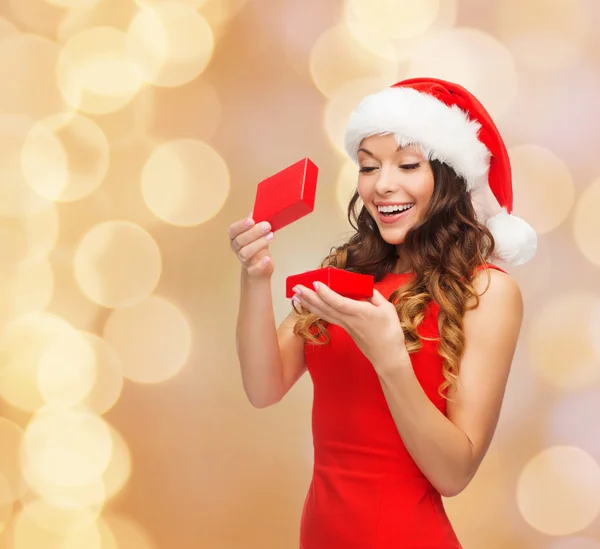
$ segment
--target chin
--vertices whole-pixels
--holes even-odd
[[[400,245],[404,244],[405,239],[407,230],[396,231],[392,230],[387,230],[384,228],[379,227],[381,236],[386,243],[393,245]]]

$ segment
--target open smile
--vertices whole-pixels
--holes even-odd
[[[407,216],[411,209],[414,207],[415,203],[408,203],[410,204],[387,205],[378,205],[377,208],[378,212],[378,216],[381,222],[387,224],[394,223],[403,218]]]

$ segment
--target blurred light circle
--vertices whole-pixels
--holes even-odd
[[[83,510],[89,516],[96,518],[100,515],[106,502],[118,494],[130,478],[132,466],[130,452],[127,444],[120,433],[109,424],[105,424],[111,435],[112,450],[109,462],[101,477],[96,478],[88,483],[75,486],[66,486],[48,481],[38,473],[32,470],[28,471],[27,481],[31,488],[31,492],[22,500],[25,505],[33,499],[39,500],[51,509],[60,510],[60,516],[67,520],[72,516],[77,517]],[[49,514],[44,512],[36,522],[47,529],[52,530],[55,523],[57,528],[62,529],[60,522],[50,520],[46,524],[45,517]]]
[[[155,6],[163,4],[172,3],[175,1],[179,4],[185,5],[190,7],[196,10],[202,7],[207,1],[207,0],[135,0],[138,5],[143,6]]]
[[[568,446],[556,446],[544,450],[531,459],[526,465],[519,476],[517,487],[517,503],[524,519],[534,528],[548,535],[568,535],[584,529],[594,521],[600,512],[600,467],[596,461],[580,448]]]
[[[14,24],[14,23],[3,17],[0,17],[0,42],[6,38],[13,36],[18,34],[19,32],[18,28]]]
[[[119,549],[123,548],[130,549],[159,549],[147,531],[139,524],[131,519],[115,515],[101,516],[100,523],[100,529],[111,535],[106,537],[107,542],[101,549]]]
[[[24,264],[18,265],[4,276],[0,275],[0,295],[5,307],[5,311],[8,317],[14,318],[30,312],[44,309],[50,304],[54,289],[54,275],[49,261],[45,259],[37,262],[28,262]]]
[[[140,7],[133,1],[124,2],[121,0],[101,0],[90,8],[82,8],[78,9],[62,10],[62,16],[55,31],[56,40],[62,44],[66,43],[72,37],[80,32],[93,28],[103,27],[116,29],[125,32],[131,20],[137,12]]]
[[[64,13],[64,9],[49,3],[44,0],[2,0],[5,6],[4,10],[10,12],[10,17],[19,27],[25,33],[46,37],[53,41],[56,29],[61,17]]]
[[[45,344],[39,358],[38,367],[38,385],[41,394],[47,404],[66,406],[74,406],[83,402],[90,393],[96,378],[96,369],[95,358],[92,348],[82,334],[74,329],[56,330]]]
[[[531,362],[539,376],[550,385],[563,389],[573,390],[597,383],[600,378],[600,360],[594,342],[597,336],[592,332],[592,321],[595,309],[600,305],[600,298],[592,294],[565,294],[548,300],[532,319],[527,341]]]
[[[122,362],[124,377],[140,383],[158,383],[171,378],[177,374],[184,365],[190,353],[192,336],[188,321],[180,309],[165,299],[155,296],[151,296],[142,302],[134,306],[118,309],[112,312],[106,321],[103,332],[104,339],[116,350]]]
[[[313,45],[310,55],[310,70],[311,76],[316,86],[326,97],[330,97],[343,86],[351,81],[359,79],[378,79],[388,86],[396,81],[398,76],[398,60],[392,44],[370,27],[359,23],[343,23],[331,28],[320,36]],[[355,35],[370,42],[370,51],[365,49],[357,42]]]
[[[89,392],[94,373],[93,355],[78,331],[61,318],[45,312],[33,312],[21,316],[9,323],[4,330],[0,339],[0,357],[3,367],[0,371],[0,394],[10,404],[24,411],[33,412],[37,410],[47,401],[66,404],[77,403]]]
[[[0,453],[0,474],[3,480],[7,483],[8,491],[3,492],[2,503],[8,492],[13,501],[17,499],[24,493],[25,487],[20,470],[19,457],[23,435],[23,429],[13,422],[3,417],[0,417],[0,447],[2,450]]]
[[[30,549],[34,548],[63,549],[102,549],[100,545],[100,536],[95,522],[86,522],[74,525],[62,531],[54,531],[45,529],[34,520],[35,516],[24,507],[16,516],[11,526],[10,549]]]
[[[123,221],[107,221],[96,225],[84,235],[75,253],[74,262],[76,279],[85,295],[94,302],[109,308],[129,306],[140,302],[153,292],[159,280],[162,266],[160,251],[157,244],[150,234],[136,224]]]
[[[38,412],[28,425],[23,438],[22,461],[24,475],[28,478],[30,470],[36,476],[50,483],[69,487],[86,485],[101,477],[107,469],[112,451],[112,437],[108,426],[101,418],[83,409],[47,407]]]
[[[0,215],[9,217],[28,216],[48,210],[50,202],[33,191],[27,184],[22,172],[21,159],[21,152],[32,123],[29,119],[18,116],[9,116],[0,114],[0,148],[3,152],[0,156]]]
[[[0,535],[4,531],[12,516],[15,498],[12,492],[8,481],[0,470]]]
[[[170,2],[142,8],[134,18],[128,30],[128,54],[132,63],[146,81],[158,86],[174,87],[183,85],[197,78],[207,66],[212,56],[214,44],[212,31],[206,20],[193,7],[182,3]]]
[[[455,26],[458,12],[458,0],[427,0],[421,3],[417,2],[408,3],[404,0],[397,2],[384,2],[380,0],[371,4],[375,9],[372,13],[368,13],[369,3],[364,0],[346,0],[344,11],[345,20],[349,23],[356,22],[365,24],[376,29],[381,36],[389,39],[393,46],[398,60],[403,62],[411,58],[415,51],[427,44]],[[354,34],[355,39],[366,49],[377,55],[377,43],[372,44],[368,35]],[[411,16],[406,16],[404,12],[401,17],[392,15],[398,11],[399,6],[412,12],[415,17],[415,25],[411,26],[413,21]],[[359,6],[360,12],[352,8],[353,5]],[[381,15],[377,18],[373,17],[377,13]]]
[[[330,98],[326,106],[324,116],[324,122],[326,133],[331,142],[344,157],[348,157],[344,147],[345,133],[351,114],[365,96],[378,92],[387,87],[386,83],[380,80],[374,79],[362,79],[352,81],[347,83],[338,89]]]
[[[523,145],[509,149],[512,169],[515,209],[520,217],[524,218],[535,229],[538,234],[545,234],[555,229],[564,222],[574,203],[575,195],[575,189],[573,180],[566,164],[553,153],[541,147],[534,145]]]
[[[58,237],[59,223],[57,209],[53,203],[48,202],[46,206],[37,213],[28,216],[12,217],[0,217],[0,248],[2,252],[2,260],[15,268],[23,265],[41,263],[55,247]]]
[[[347,215],[348,207],[350,201],[357,188],[358,168],[354,161],[348,160],[344,164],[339,173],[336,186],[336,199],[339,207],[344,215]],[[357,207],[362,204],[360,198]]]
[[[596,205],[600,203],[600,178],[589,185],[581,194],[577,201],[574,214],[574,223],[573,227],[576,244],[583,255],[596,266],[600,267],[600,238],[597,237],[600,233],[600,217],[598,214]]]
[[[31,497],[24,500],[22,508],[27,519],[33,522],[37,526],[50,532],[63,533],[71,529],[93,524],[97,517],[96,513],[88,509],[84,508],[77,509],[58,506],[43,500]]]
[[[112,440],[112,453],[110,461],[103,475],[103,481],[106,501],[117,495],[123,488],[131,476],[132,464],[130,451],[126,441],[120,433],[108,424]]]
[[[237,16],[237,15],[244,7],[249,0],[205,0],[202,5],[200,11],[211,27],[217,38],[223,35],[227,30],[227,26],[231,20]]]
[[[423,0],[416,2],[409,0],[396,0],[392,3],[388,0],[346,0],[344,4],[347,21],[351,22],[355,19],[376,29],[383,36],[391,38],[401,37],[406,38],[411,38],[426,31],[433,23],[440,8],[440,0]]]
[[[102,0],[43,0],[46,2],[53,5],[60,7],[71,9],[83,9],[90,8],[99,3]]]
[[[49,505],[62,509],[66,512],[83,510],[94,513],[97,518],[102,511],[107,498],[105,485],[102,476],[84,484],[73,486],[67,486],[47,477],[43,471],[37,471],[30,467],[26,472],[26,481],[29,491],[21,500],[25,503],[33,499],[40,499]]]
[[[37,123],[29,133],[24,145],[21,158],[23,171],[26,180],[37,193],[50,200],[63,201],[71,201],[78,200],[88,195],[99,186],[107,173],[109,161],[109,144],[103,132],[94,121],[80,115],[58,114],[46,118]]]
[[[464,87],[476,96],[495,119],[501,117],[509,108],[517,93],[518,85],[518,76],[511,54],[502,44],[489,34],[476,29],[466,28],[459,28],[440,34],[435,40],[429,41],[415,51],[411,58],[408,73],[409,78],[427,76],[457,83]]]
[[[66,532],[63,544],[63,549],[80,549],[84,547],[91,549],[102,549],[101,533],[99,531],[96,523],[90,523],[88,524],[79,525],[70,529]]]
[[[228,196],[230,188],[229,173],[224,160],[213,148],[202,142],[190,139],[181,139],[158,146],[151,154],[142,171],[142,195],[150,210],[160,218],[174,225],[189,226],[201,224],[213,218],[222,208]]]
[[[60,50],[58,44],[34,34],[26,34],[16,33],[0,39],[0,95],[0,114],[6,114],[30,117],[33,120],[64,110],[67,106],[57,86],[55,74],[55,68]],[[4,124],[0,120],[0,129]]]
[[[543,0],[532,0],[525,2],[518,0],[505,0],[497,7],[495,20],[497,23],[501,40],[509,47],[513,54],[524,66],[537,70],[543,69],[550,70],[561,69],[574,62],[582,55],[592,29],[588,9],[582,0],[554,0],[550,2]]]
[[[60,89],[65,99],[72,107],[89,114],[105,114],[119,110],[132,101],[142,87],[142,80],[131,63],[127,53],[127,34],[113,27],[93,27],[81,31],[69,38],[63,47],[57,64],[57,77]]]
[[[104,414],[114,406],[121,394],[124,380],[122,370],[121,361],[116,352],[105,340],[92,333],[83,333],[83,335],[94,352],[96,368],[96,376],[94,384],[87,398],[85,404],[98,414]]]

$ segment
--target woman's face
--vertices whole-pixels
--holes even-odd
[[[390,244],[398,245],[403,243],[407,232],[426,213],[434,188],[434,178],[432,169],[428,160],[424,158],[416,147],[399,148],[393,134],[371,136],[363,140],[358,152],[359,171],[358,182],[358,192],[365,206],[377,224],[384,240]]]

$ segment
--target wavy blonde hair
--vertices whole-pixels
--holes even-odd
[[[432,160],[431,165],[434,177],[434,190],[426,213],[407,233],[402,250],[408,257],[414,273],[410,280],[393,292],[389,299],[395,305],[405,337],[408,353],[414,353],[422,347],[422,336],[417,332],[431,302],[436,302],[440,308],[441,322],[438,343],[438,351],[443,360],[443,375],[445,380],[439,388],[439,393],[446,398],[449,391],[456,389],[460,364],[465,345],[463,318],[466,310],[478,307],[479,297],[473,285],[473,278],[478,267],[484,265],[494,249],[494,240],[488,228],[478,221],[464,181],[448,165]],[[356,213],[359,196],[356,190],[348,206],[348,220],[356,232],[347,243],[333,249],[321,264],[363,274],[372,274],[376,282],[395,269],[398,258],[396,246],[384,241],[375,222],[364,206]],[[293,331],[311,344],[322,345],[330,342],[326,322],[306,310],[295,309],[299,316]]]

